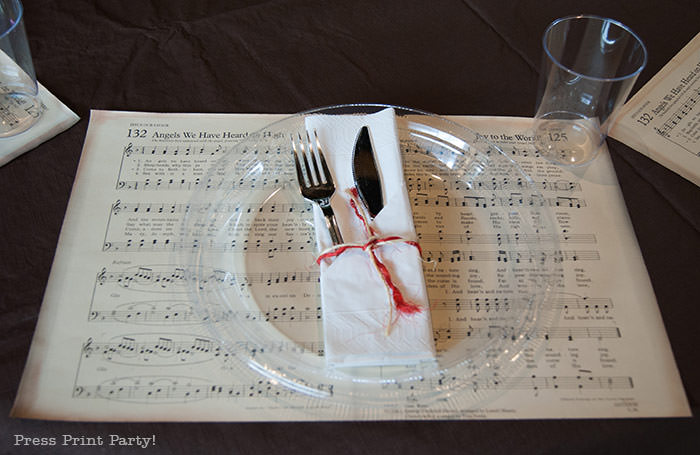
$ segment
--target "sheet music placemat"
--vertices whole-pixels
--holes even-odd
[[[80,163],[26,368],[12,413],[13,417],[97,421],[212,421],[338,420],[338,415],[324,411],[322,403],[310,408],[305,398],[286,393],[284,387],[234,367],[198,318],[180,280],[182,266],[173,261],[175,249],[187,247],[174,241],[193,191],[206,184],[206,168],[236,142],[280,117],[275,115],[165,114],[93,111]],[[559,229],[560,261],[557,270],[565,279],[551,303],[562,311],[558,323],[539,332],[545,346],[541,356],[525,351],[525,368],[519,375],[473,385],[504,391],[488,402],[456,409],[407,401],[381,411],[380,419],[477,419],[689,416],[690,412],[648,277],[607,151],[579,176],[541,160],[531,142],[529,118],[452,117],[496,143],[528,173],[540,189]],[[488,331],[489,316],[507,311],[518,302],[487,298],[493,290],[482,287],[464,288],[466,280],[450,280],[451,275],[478,277],[494,264],[487,255],[458,257],[471,246],[464,229],[470,217],[490,217],[489,203],[464,208],[464,222],[442,225],[441,205],[428,203],[442,193],[447,181],[414,183],[408,191],[422,193],[413,206],[416,229],[440,234],[422,241],[441,261],[426,269],[426,284],[437,286],[449,282],[443,298],[432,303],[434,338],[474,336]],[[317,317],[319,309],[297,296],[289,299],[288,282],[280,271],[271,276],[247,277],[251,286],[281,301],[274,315],[292,330],[302,330],[306,316]],[[515,182],[496,181],[488,188],[471,189],[469,195],[496,203],[517,200]],[[508,254],[508,238],[484,238],[488,248]],[[270,229],[285,222],[284,213],[269,217]],[[275,261],[284,261],[284,249],[269,250]],[[303,278],[313,285],[318,273],[309,272]],[[443,249],[446,238],[454,247]]]

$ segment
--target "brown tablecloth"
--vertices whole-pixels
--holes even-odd
[[[525,1],[462,0],[415,1],[205,0],[25,0],[26,24],[38,79],[83,119],[77,125],[0,169],[0,419],[0,453],[156,453],[268,454],[275,453],[402,454],[421,453],[691,453],[700,450],[700,427],[697,419],[398,422],[366,423],[126,424],[68,423],[7,418],[26,359],[87,128],[90,109],[178,112],[236,112],[289,113],[338,103],[377,102],[408,106],[442,114],[531,116],[534,109],[543,28],[556,17],[584,12],[620,19],[638,33],[649,47],[649,63],[635,87],[641,87],[700,30],[697,0],[657,2],[651,0]],[[621,143],[609,139],[612,158],[692,408],[697,414],[700,383],[697,349],[700,318],[700,189]],[[91,435],[157,435],[157,446],[148,449],[109,447],[15,447],[13,436],[58,437],[62,434]]]

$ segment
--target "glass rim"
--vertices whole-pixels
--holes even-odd
[[[19,0],[11,0],[3,1],[5,0],[0,0],[2,3],[11,4],[15,4],[17,7],[17,12],[16,17],[10,19],[15,21],[11,23],[10,27],[3,31],[0,31],[0,39],[2,39],[9,35],[21,22],[23,17],[23,3]]]
[[[614,82],[626,80],[638,76],[646,66],[648,58],[648,52],[644,43],[638,35],[629,27],[617,20],[595,15],[582,14],[563,17],[556,19],[549,24],[545,30],[542,37],[542,46],[549,60],[563,70],[576,76],[591,80],[606,82]],[[547,38],[554,27],[564,22],[570,22],[581,19],[598,21],[612,23],[626,32],[633,37],[640,47],[643,54],[643,58],[641,63],[636,70],[626,75],[615,77],[601,77],[584,74],[576,71],[565,65],[552,55],[547,44]]]

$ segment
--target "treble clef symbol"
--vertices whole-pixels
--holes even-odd
[[[83,351],[85,356],[85,358],[89,358],[91,354],[92,354],[94,349],[92,345],[93,345],[93,340],[91,336],[86,342],[83,347]]]
[[[124,149],[124,155],[129,158],[133,151],[132,146],[133,148],[133,144],[131,143],[129,143]]]
[[[97,276],[97,282],[101,285],[103,285],[106,281],[107,279],[106,268],[102,268],[102,269],[98,275]]]
[[[122,208],[121,206],[121,202],[122,201],[118,200],[113,204],[112,208],[112,212],[114,215],[118,215],[120,212]]]

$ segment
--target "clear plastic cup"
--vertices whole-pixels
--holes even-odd
[[[580,15],[557,19],[548,26],[543,35],[543,56],[537,111],[535,115],[535,141],[542,155],[551,162],[568,166],[578,166],[590,163],[598,154],[617,110],[626,100],[638,76],[646,65],[647,51],[641,39],[626,26],[614,20],[595,16]]]
[[[30,128],[42,115],[43,107],[38,95],[38,87],[23,21],[23,6],[19,0],[0,0],[0,138],[16,135]]]

